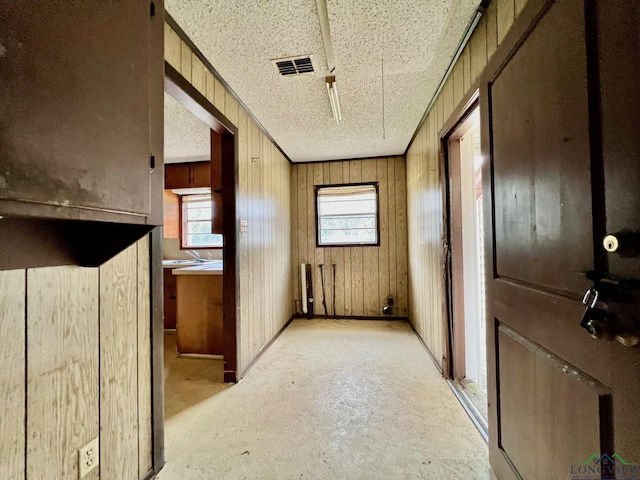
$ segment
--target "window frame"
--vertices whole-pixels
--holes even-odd
[[[200,194],[194,194],[178,195],[179,205],[179,228],[180,250],[216,250],[224,248],[224,237],[223,240],[223,245],[219,246],[186,246],[187,225],[188,221],[185,217],[185,211],[186,205],[190,202],[184,202],[182,197],[208,195],[199,193]],[[213,218],[211,221],[213,227]],[[213,207],[210,200],[211,207]]]
[[[351,247],[379,247],[381,239],[380,230],[380,209],[379,186],[379,182],[360,182],[356,183],[328,184],[314,185],[314,204],[315,214],[316,248],[332,248],[336,247],[340,248]],[[349,187],[361,187],[364,186],[373,186],[375,190],[376,213],[375,217],[376,223],[376,243],[353,243],[331,244],[322,244],[320,241],[320,230],[318,204],[318,191],[324,188]]]

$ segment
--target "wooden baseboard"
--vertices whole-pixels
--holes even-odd
[[[295,316],[294,314],[281,328],[274,336],[271,340],[264,345],[260,351],[247,367],[241,374],[238,381],[242,379],[257,362],[261,357],[271,346],[278,338],[282,333],[291,323],[294,320]]]
[[[408,323],[412,329],[416,336],[427,352],[438,370],[444,378],[444,372],[443,367],[435,357],[415,328],[412,322],[409,319],[407,323]]]
[[[155,472],[152,469],[150,470],[139,479],[141,480],[151,480],[155,479],[157,473]]]
[[[367,320],[390,321],[403,321],[408,322],[408,318],[399,316],[358,316],[346,315],[334,316],[314,315],[310,317],[304,314],[294,314],[293,319],[317,319],[324,320],[322,319],[331,320]]]

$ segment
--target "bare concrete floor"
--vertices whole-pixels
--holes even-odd
[[[166,466],[158,476],[159,480],[227,479],[489,479],[489,470],[486,445],[408,325],[394,321],[295,320],[241,382],[170,417],[166,422]]]

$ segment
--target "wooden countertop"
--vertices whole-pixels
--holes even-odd
[[[215,260],[210,262],[206,262],[198,265],[184,268],[177,268],[172,271],[173,275],[222,275],[223,269],[223,260]]]

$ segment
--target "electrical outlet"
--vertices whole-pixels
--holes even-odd
[[[78,452],[79,466],[79,477],[80,479],[84,477],[99,465],[99,437],[95,437],[94,439],[87,443],[84,447],[80,448]]]

